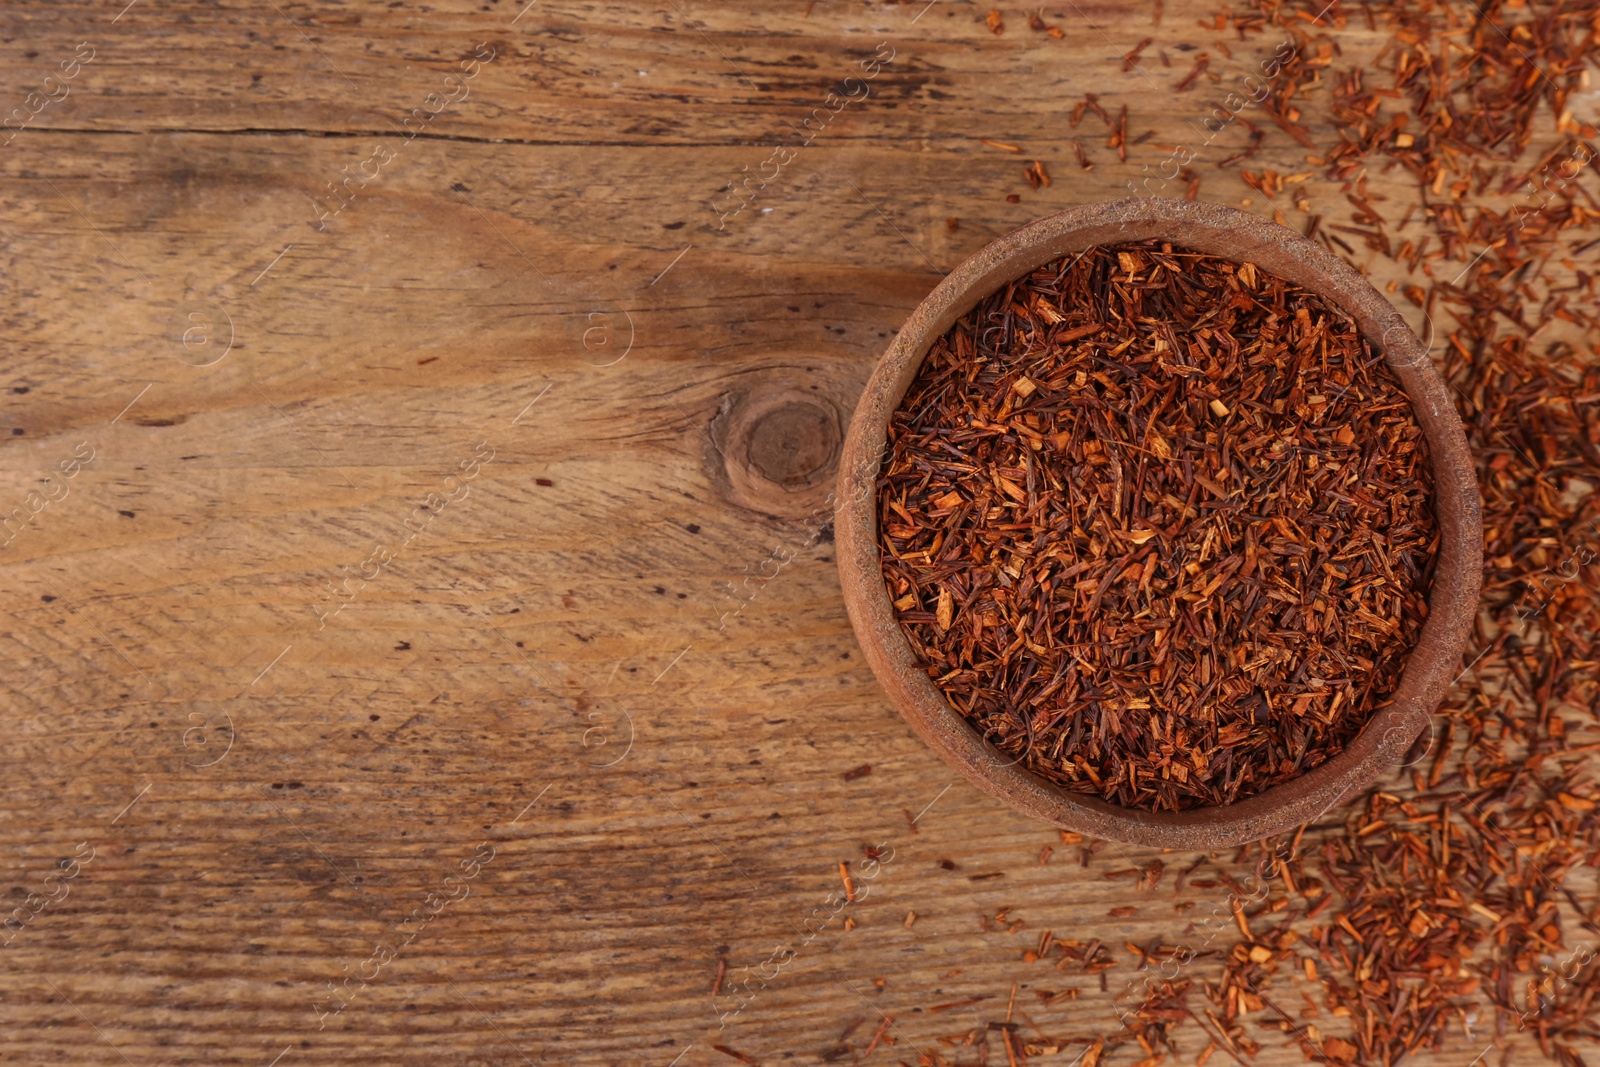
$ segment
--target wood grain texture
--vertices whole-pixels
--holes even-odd
[[[1269,35],[1216,52],[1208,5],[1171,0],[1158,27],[1148,5],[1046,5],[1064,39],[1031,32],[1019,10],[996,37],[972,4],[456,3],[28,3],[0,11],[0,112],[22,105],[87,41],[94,55],[2,150],[0,516],[26,509],[0,557],[1,868],[13,907],[52,894],[0,950],[0,1062],[22,1064],[733,1064],[720,1044],[763,1062],[914,1062],[948,1036],[1003,1018],[1011,989],[1045,1033],[1082,1038],[1115,1031],[1135,964],[1123,943],[1175,942],[1222,898],[1105,878],[1156,853],[1110,845],[1080,866],[1078,848],[961,784],[886,706],[843,613],[825,514],[829,414],[844,420],[884,344],[941,275],[992,238],[1044,213],[1121,194],[1277,42]],[[757,169],[884,41],[894,54],[750,207],[719,226],[730,183]],[[1043,929],[1117,947],[1109,983],[1021,960]],[[892,852],[862,898],[813,937],[804,923],[877,844]],[[1202,197],[1272,209],[1218,162],[1246,140],[1230,128],[1201,156]],[[1120,163],[1098,119],[1067,120],[1085,91],[1150,136]],[[1303,147],[1270,126],[1257,164],[1303,170]],[[721,959],[728,977],[771,976],[745,1007],[711,993]],[[1174,97],[1195,51],[1209,47],[1219,80]],[[407,138],[402,123],[450,83],[468,90]],[[1354,20],[1330,37],[1355,55],[1377,40]],[[1340,217],[1337,186],[1303,183],[1316,209]],[[1372,189],[1403,202],[1410,179],[1372,174]],[[328,188],[373,170],[336,215]],[[469,80],[446,83],[481,44],[494,51]],[[1295,1047],[1272,1037],[1262,1063],[1299,1063]],[[1020,172],[1035,157],[1056,179],[1035,192]],[[45,889],[81,841],[94,858]],[[1145,35],[1158,38],[1136,72],[1120,60]],[[1084,995],[1041,1008],[1035,992],[1076,986]],[[1463,1037],[1436,1062],[1466,1063],[1479,1045]],[[82,442],[94,458],[60,477]]]

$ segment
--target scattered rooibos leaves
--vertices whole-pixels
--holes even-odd
[[[1045,1043],[1085,1050],[1079,1067],[1153,1065],[1165,1050],[1141,1029],[1149,1018],[1184,1018],[1173,1038],[1197,1067],[1274,1062],[1290,1041],[1313,1063],[1343,1067],[1391,1067],[1412,1063],[1593,1065],[1600,1026],[1600,902],[1593,891],[1600,862],[1600,490],[1600,278],[1592,266],[1600,239],[1594,118],[1582,105],[1600,50],[1592,5],[1407,0],[1360,6],[1251,1],[1215,18],[1266,53],[1287,35],[1294,48],[1270,87],[1259,131],[1238,120],[1279,164],[1304,157],[1329,183],[1267,170],[1243,178],[1335,254],[1346,254],[1435,338],[1434,356],[1455,392],[1484,496],[1484,596],[1463,673],[1441,707],[1433,737],[1364,800],[1293,836],[1224,857],[1197,858],[1218,868],[1184,884],[1189,858],[1176,857],[1178,911],[1201,919],[1166,932],[1182,979],[1197,978],[1187,1005],[1181,988],[1169,1004],[1146,946],[1128,945],[1139,978],[1127,986],[1120,1022]],[[1037,982],[1046,963],[1027,954],[1020,979]],[[1216,936],[1232,918],[1236,938]]]
[[[1045,778],[1127,807],[1169,811],[1228,803],[1296,777],[1340,751],[1394,688],[1423,619],[1436,539],[1425,441],[1401,387],[1346,314],[1304,289],[1246,265],[1148,240],[1056,261],[986,299],[935,343],[890,425],[891,448],[878,484],[883,575],[910,643],[945,696],[996,745]]]

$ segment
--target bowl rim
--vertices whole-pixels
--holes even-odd
[[[1266,838],[1307,823],[1376,781],[1419,737],[1458,671],[1477,608],[1482,568],[1481,497],[1463,425],[1425,344],[1362,274],[1322,246],[1268,219],[1215,203],[1136,197],[1081,206],[1038,219],[991,242],[959,264],[914,309],[873,370],[853,413],[841,452],[835,504],[836,554],[846,608],[864,655],[894,706],[930,747],[980,789],[1027,815],[1088,835],[1142,845],[1189,849],[1223,848]],[[1095,797],[1073,793],[1007,759],[955,711],[920,666],[900,626],[882,578],[876,519],[876,478],[887,440],[887,426],[933,342],[980,300],[1047,263],[1091,246],[1158,238],[1257,267],[1316,292],[1350,314],[1399,379],[1429,445],[1439,543],[1424,625],[1394,692],[1343,751],[1302,776],[1235,803],[1171,813],[1120,808]]]

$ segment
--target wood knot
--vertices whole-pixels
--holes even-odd
[[[840,436],[836,416],[832,410],[806,401],[800,401],[767,412],[750,427],[747,454],[748,463],[765,478],[786,488],[810,484],[831,466],[836,457]]]
[[[726,396],[722,410],[712,424],[710,437],[716,453],[709,458],[715,478],[736,504],[773,515],[792,515],[823,505],[828,501],[843,437],[839,403],[820,391],[784,386]]]

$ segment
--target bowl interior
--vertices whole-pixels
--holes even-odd
[[[926,742],[979,787],[1030,816],[1095,836],[1171,848],[1221,848],[1269,836],[1310,821],[1374,781],[1418,738],[1458,670],[1477,602],[1482,564],[1480,497],[1464,433],[1447,387],[1429,360],[1427,349],[1393,307],[1358,272],[1317,244],[1267,220],[1218,205],[1139,197],[1071,210],[1039,220],[991,243],[953,270],[914,311],[875,370],[858,404],[843,448],[836,508],[836,537],[844,598],[865,655],[896,707]],[[887,444],[887,426],[933,342],[982,299],[1041,266],[1097,245],[1161,238],[1194,250],[1252,264],[1317,293],[1349,313],[1401,382],[1429,445],[1440,543],[1424,626],[1395,691],[1342,752],[1304,775],[1234,804],[1176,812],[1144,812],[1073,793],[1020,767],[984,739],[948,702],[919,665],[902,631],[880,574],[876,522],[876,479]]]

